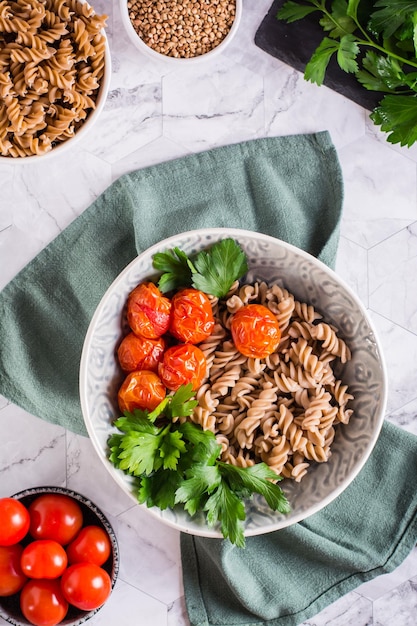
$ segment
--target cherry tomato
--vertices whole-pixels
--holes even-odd
[[[75,500],[68,496],[63,494],[44,494],[39,496],[30,504],[28,508],[30,516],[30,533],[34,539],[51,539],[63,545],[68,544],[75,536],[83,525],[83,514],[80,506]]]
[[[207,364],[205,356],[201,349],[192,344],[183,343],[167,349],[164,355],[163,360],[159,365],[158,371],[164,385],[169,389],[174,391],[178,389],[181,385],[192,384],[193,390],[198,390],[207,374]]]
[[[258,304],[248,304],[237,310],[232,317],[230,325],[233,341],[238,351],[245,356],[255,358],[265,358],[275,351],[279,344],[281,336],[280,328],[277,320],[273,313],[265,306]]]
[[[36,626],[54,626],[60,623],[65,617],[68,611],[68,604],[62,592],[59,579],[53,580],[29,580],[24,586],[20,594],[20,606],[23,614],[30,623]]]
[[[88,611],[93,610],[103,605],[111,593],[111,579],[107,572],[102,568],[94,564],[83,562],[70,565],[65,571],[61,579],[61,588],[64,596],[69,603],[82,610]]]
[[[20,542],[28,532],[30,520],[28,511],[26,508],[20,501],[10,497],[5,497],[0,499],[0,546],[9,546]]]
[[[162,359],[163,353],[166,347],[165,340],[161,337],[157,339],[149,339],[136,335],[132,332],[125,336],[119,346],[117,353],[120,366],[125,371],[129,372],[137,370],[148,370],[156,372],[159,363]]]
[[[147,370],[140,370],[129,373],[123,382],[118,393],[118,401],[119,407],[122,412],[128,411],[131,412],[135,409],[142,409],[153,410],[165,397],[166,393],[166,389],[159,376],[154,372]]]
[[[127,302],[127,319],[130,327],[135,334],[146,338],[155,339],[161,336],[167,332],[169,326],[171,307],[171,301],[162,294],[157,286],[151,282],[140,283],[129,295]]]
[[[111,552],[111,543],[107,532],[99,526],[94,525],[90,525],[82,528],[76,537],[67,547],[68,562],[72,564],[80,562],[87,562],[95,564],[99,566],[103,565],[109,557]]]
[[[39,579],[52,579],[60,577],[67,565],[68,561],[66,552],[62,545],[53,540],[45,539],[41,540],[36,540],[28,544],[24,549],[21,558],[21,567],[23,572],[27,577]]]
[[[1,597],[13,595],[19,591],[23,586],[27,579],[23,573],[20,565],[21,555],[23,551],[23,546],[20,544],[16,544],[9,546],[0,546],[0,595]]]
[[[171,317],[169,331],[174,337],[182,342],[196,344],[208,338],[213,331],[214,321],[212,309],[209,298],[203,292],[196,289],[189,288],[181,290],[173,296],[172,301]]]

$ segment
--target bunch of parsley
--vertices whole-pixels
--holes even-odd
[[[326,35],[306,65],[304,75],[306,79],[319,85],[323,82],[330,59],[335,55],[340,68],[346,72],[352,73],[364,88],[385,94],[370,115],[372,121],[388,134],[387,141],[410,147],[417,139],[417,0],[332,0],[288,0],[279,11],[277,17],[289,23],[299,20],[317,11],[320,15],[319,22]]]
[[[243,522],[245,518],[245,500],[255,493],[261,494],[271,508],[284,514],[289,512],[290,508],[287,499],[277,483],[280,478],[263,462],[244,469],[219,461],[221,448],[212,432],[203,430],[199,425],[178,418],[190,416],[197,403],[193,398],[192,385],[187,385],[179,388],[174,394],[167,396],[153,412],[135,410],[131,413],[127,412],[114,422],[118,431],[110,436],[108,441],[110,461],[118,468],[135,478],[138,501],[150,507],[156,506],[162,509],[182,506],[191,517],[202,511],[209,526],[219,523],[223,536],[239,547],[245,547]]]

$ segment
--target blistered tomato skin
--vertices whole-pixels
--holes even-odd
[[[117,352],[119,364],[124,371],[129,372],[137,370],[148,370],[157,372],[158,365],[162,358],[166,345],[165,341],[162,337],[157,339],[149,339],[136,335],[132,332],[125,336],[120,344]]]
[[[118,401],[119,407],[122,412],[126,411],[131,412],[135,409],[139,409],[152,411],[165,397],[166,393],[166,389],[159,376],[154,372],[147,370],[140,370],[129,373],[123,382],[118,393]]]
[[[77,502],[68,496],[61,494],[42,494],[35,499],[28,507],[30,518],[30,527],[29,531],[33,539],[50,539],[56,541],[62,545],[68,544],[76,535],[83,525],[83,516],[81,508]]]
[[[197,344],[205,340],[211,335],[214,325],[214,321],[212,309],[209,298],[203,292],[196,289],[189,288],[180,291],[175,294],[172,299],[172,307],[169,331],[175,338],[185,343]]]
[[[15,544],[10,546],[0,546],[0,597],[10,596],[18,592],[22,588],[28,578],[23,574],[20,562],[23,550],[23,546],[20,544]]]
[[[265,306],[258,304],[249,304],[238,309],[231,319],[230,325],[233,341],[238,351],[246,357],[255,358],[265,358],[274,352],[277,348],[279,344],[281,336],[280,328],[277,320],[273,313]]]
[[[19,501],[10,497],[5,497],[0,499],[0,546],[7,546],[15,544],[21,541],[25,536],[29,529],[30,520],[29,513],[25,506]]]
[[[185,343],[173,346],[166,351],[162,362],[159,366],[159,374],[164,385],[169,389],[175,391],[182,385],[192,384],[193,390],[198,390],[207,374],[207,364],[205,356],[201,349],[192,344]]]
[[[138,335],[150,339],[156,339],[165,334],[168,330],[170,321],[171,301],[162,294],[157,286],[151,282],[145,282],[140,284],[129,294],[127,302],[127,320],[130,327],[133,332]]]

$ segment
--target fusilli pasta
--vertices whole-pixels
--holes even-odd
[[[214,432],[222,450],[221,457],[223,461],[245,467],[261,461],[266,463],[278,474],[298,482],[305,476],[312,463],[324,463],[329,459],[337,423],[348,423],[353,412],[347,405],[353,398],[346,385],[335,374],[333,367],[335,361],[344,363],[351,358],[350,350],[335,328],[321,321],[322,316],[310,305],[297,301],[291,293],[277,285],[270,286],[260,281],[252,285],[234,285],[224,300],[212,298],[211,302],[216,322],[213,335],[199,346],[206,355],[208,366],[207,380],[197,393],[198,404],[192,417],[193,421]],[[265,305],[278,318],[282,332],[281,342],[276,351],[265,359],[246,358],[237,351],[230,337],[230,321],[235,311],[251,301]]]
[[[95,108],[100,85],[104,75],[105,53],[105,37],[103,33],[107,19],[107,15],[97,15],[88,3],[77,0],[0,0],[0,130],[0,152],[2,156],[22,157],[45,153],[72,136]]]

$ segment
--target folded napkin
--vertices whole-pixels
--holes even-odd
[[[328,133],[260,139],[215,149],[130,173],[117,180],[8,284],[0,295],[0,393],[32,414],[82,434],[87,435],[81,412],[78,390],[78,373],[83,342],[92,315],[106,289],[126,265],[138,254],[160,240],[184,231],[206,227],[239,227],[277,236],[308,251],[330,265],[334,262],[338,240],[338,230],[342,201],[342,181],[336,153]]]
[[[327,132],[314,134],[260,139],[215,149],[127,174],[113,184],[0,292],[0,393],[36,416],[86,435],[78,395],[78,372],[82,345],[92,314],[109,284],[136,255],[158,241],[179,232],[202,227],[233,227],[259,231],[294,243],[333,267],[337,250],[343,190],[337,154]],[[228,541],[182,536],[184,583],[188,611],[192,626],[294,626],[361,582],[398,564],[412,547],[416,536],[416,439],[386,423],[370,461],[349,488],[331,505],[302,523],[274,533],[248,539],[245,550],[234,548]]]

